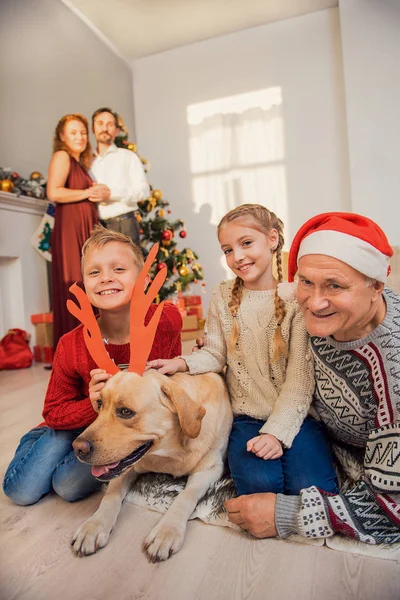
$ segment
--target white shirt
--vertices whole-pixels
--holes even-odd
[[[111,203],[98,203],[100,219],[109,219],[137,209],[137,202],[150,197],[150,189],[146,176],[142,162],[135,153],[123,148],[119,148],[113,143],[106,151],[103,156],[95,153],[96,157],[91,168],[91,174],[95,182],[107,185],[111,191]]]

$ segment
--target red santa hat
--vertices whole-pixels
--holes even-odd
[[[364,216],[352,213],[333,212],[320,214],[308,220],[299,230],[296,234],[290,249],[288,264],[288,279],[292,283],[297,270],[299,261],[302,256],[313,254],[321,254],[335,258],[347,264],[366,276],[379,281],[385,283],[390,270],[389,259],[393,255],[393,251],[383,231],[375,222]]]

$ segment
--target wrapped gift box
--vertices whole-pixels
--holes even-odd
[[[197,316],[193,315],[188,315],[183,318],[183,325],[181,335],[181,339],[184,340],[196,339],[197,335],[198,327],[198,320]]]
[[[34,358],[35,362],[44,363],[51,363],[53,358],[53,348],[48,346],[40,346],[36,345],[33,349]]]
[[[41,313],[37,314],[31,315],[31,323],[35,325],[39,323],[53,323],[53,314],[51,313]]]
[[[200,305],[197,305],[193,306],[187,306],[186,309],[187,315],[189,315],[193,316],[193,315],[197,316],[198,319],[202,319],[203,317],[203,313],[202,306]]]
[[[36,346],[45,347],[53,347],[53,313],[41,313],[39,314],[31,315],[31,323],[35,325]]]
[[[188,295],[183,297],[185,304],[185,306],[189,306],[200,305],[202,304],[202,299],[200,295]]]
[[[53,323],[38,323],[35,327],[35,332],[36,344],[37,346],[52,347],[53,345]]]

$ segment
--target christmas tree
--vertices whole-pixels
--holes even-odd
[[[167,217],[171,212],[168,201],[164,199],[161,190],[153,189],[150,185],[151,193],[150,198],[138,202],[138,210],[136,216],[140,226],[141,244],[145,255],[155,242],[159,242],[159,250],[157,256],[157,263],[153,264],[151,276],[161,269],[167,268],[167,275],[166,280],[159,293],[159,300],[163,300],[180,294],[188,289],[191,284],[195,284],[204,279],[202,267],[197,261],[198,255],[188,247],[181,250],[177,248],[176,234],[182,239],[186,238],[187,234],[184,222],[180,220],[171,220]],[[115,141],[116,145],[136,153],[142,162],[147,173],[150,168],[149,162],[138,154],[136,144],[128,142],[128,132],[122,119],[119,116],[119,133]],[[204,282],[200,285],[205,286]]]

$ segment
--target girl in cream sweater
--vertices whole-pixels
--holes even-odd
[[[238,495],[265,492],[298,494],[301,489],[313,485],[330,492],[337,492],[337,482],[330,451],[322,426],[307,415],[311,403],[314,384],[313,364],[302,314],[295,301],[284,302],[277,294],[277,282],[273,274],[273,256],[275,255],[279,283],[282,279],[283,222],[262,205],[246,204],[236,208],[225,215],[218,226],[218,237],[228,265],[236,277],[235,280],[221,282],[213,291],[207,318],[207,332],[204,346],[192,355],[166,360],[156,360],[149,363],[147,368],[156,368],[162,373],[188,372],[193,375],[208,372],[222,372],[226,366],[226,378],[234,415],[234,420],[228,448],[228,462]]]

